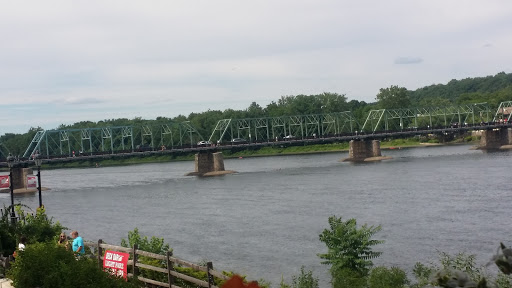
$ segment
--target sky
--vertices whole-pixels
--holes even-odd
[[[0,0],[0,135],[7,133],[24,133],[31,127],[50,129],[80,121],[138,117],[153,119],[159,116],[170,117],[209,110],[246,109],[252,101],[264,106],[286,95],[333,93],[345,94],[349,100],[373,102],[380,88],[398,85],[411,90],[456,79],[493,75],[499,72],[512,73],[512,0],[396,0],[380,1],[310,0],[229,0],[73,1],[22,1]]]

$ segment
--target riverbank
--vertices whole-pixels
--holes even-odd
[[[105,159],[86,159],[63,163],[44,164],[43,169],[83,168],[95,168],[104,167],[123,166],[153,163],[163,163],[177,161],[194,161],[194,153],[176,155],[167,153],[146,155],[141,153],[140,155],[122,158],[116,157]],[[300,155],[307,154],[347,152],[349,149],[349,142],[343,142],[339,143],[294,146],[287,144],[264,147],[257,149],[250,149],[235,151],[223,150],[224,159],[255,157],[268,157],[282,155]],[[444,145],[465,144],[477,143],[475,142],[467,142],[462,137],[453,141],[444,143],[438,143],[432,140],[429,142],[420,142],[418,138],[411,138],[409,139],[395,139],[381,142],[381,150],[391,149],[414,148]]]

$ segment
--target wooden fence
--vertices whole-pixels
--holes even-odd
[[[100,239],[97,243],[91,242],[86,242],[83,244],[96,250],[98,265],[103,270],[103,258],[104,250],[110,250],[120,252],[129,253],[131,257],[128,261],[128,265],[131,269],[132,273],[128,273],[127,277],[135,277],[141,282],[161,287],[178,288],[182,287],[174,285],[176,279],[180,279],[191,283],[200,287],[216,288],[214,281],[214,276],[224,281],[230,278],[218,271],[214,270],[212,262],[208,262],[206,266],[202,266],[174,257],[171,251],[167,251],[166,255],[157,254],[145,251],[139,250],[136,244],[131,248],[106,244]],[[139,268],[150,270],[162,273],[167,276],[167,283],[151,279],[145,278],[139,275]],[[190,268],[195,271],[201,271],[206,273],[208,281],[206,281],[183,274],[176,271],[175,266],[181,266]],[[142,256],[162,261],[165,263],[165,268],[140,263],[139,256]]]

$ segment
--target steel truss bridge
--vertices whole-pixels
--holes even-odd
[[[417,135],[438,134],[508,127],[512,127],[512,120],[510,116],[512,109],[512,101],[501,102],[496,112],[486,103],[480,103],[437,107],[370,110],[363,124],[359,123],[350,111],[320,114],[240,119],[223,119],[218,121],[209,138],[212,146],[198,147],[197,142],[205,140],[189,122],[133,126],[125,126],[73,129],[43,130],[37,132],[22,157],[28,159],[33,155],[38,154],[47,159],[66,159],[70,161],[93,157],[109,157],[116,154],[127,155],[141,153],[176,153],[231,149],[245,149],[276,145],[302,145],[341,142],[356,139],[379,139],[397,137],[409,137]],[[232,138],[242,138],[248,142],[242,144],[231,142]]]
[[[192,146],[204,139],[189,122],[176,123],[172,122],[170,123],[157,125],[123,126],[92,128],[47,130],[41,130],[37,132],[22,157],[27,158],[32,155],[39,154],[43,157],[47,158],[54,157],[81,156],[85,155],[106,154],[125,153],[129,152],[155,150],[158,146],[161,149],[172,149],[175,147]]]
[[[343,134],[350,134],[358,127],[356,119],[350,110],[343,112],[321,114],[288,116],[257,118],[241,119],[223,119],[218,121],[209,139],[210,142],[215,142],[219,143],[228,142],[235,138],[242,138],[254,143],[272,141],[286,139],[305,139],[319,137],[330,137]]]

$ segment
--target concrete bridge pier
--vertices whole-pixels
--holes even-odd
[[[12,170],[12,182],[14,193],[21,193],[36,192],[37,190],[36,188],[30,187],[29,189],[27,181],[27,176],[32,175],[33,175],[33,172],[32,168],[20,167],[13,167]],[[10,187],[6,188],[3,188],[1,192],[8,192],[10,189]]]
[[[372,161],[377,161],[389,159],[392,157],[386,157],[381,155],[380,141],[378,140],[364,141],[366,140],[351,140],[349,143],[349,157],[342,160],[345,161],[357,162]]]
[[[215,176],[229,174],[233,173],[236,171],[227,170],[226,172],[224,165],[224,160],[222,152],[214,152],[216,153],[209,152],[204,153],[199,153],[195,154],[195,171],[185,174],[188,176]]]
[[[12,180],[13,188],[14,190],[19,189],[27,189],[27,176],[29,175],[33,175],[33,171],[32,168],[28,168],[16,167],[12,169]]]
[[[479,149],[499,149],[505,145],[512,145],[512,129],[508,128],[503,128],[499,129],[486,130],[482,131],[481,135]]]

